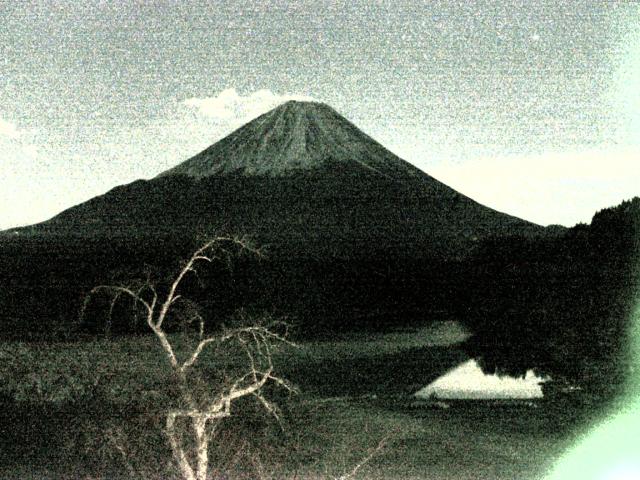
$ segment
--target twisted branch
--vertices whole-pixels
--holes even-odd
[[[276,405],[266,399],[260,392],[269,381],[291,392],[296,391],[289,383],[273,374],[272,345],[278,343],[293,345],[286,337],[287,325],[282,322],[272,322],[267,325],[257,325],[227,330],[218,336],[205,337],[204,319],[193,305],[188,321],[198,320],[198,343],[182,362],[178,360],[174,349],[162,325],[173,307],[179,299],[191,305],[177,293],[184,278],[190,273],[196,274],[196,264],[200,262],[212,263],[223,258],[230,259],[230,252],[220,244],[229,243],[239,246],[241,251],[248,251],[260,257],[260,251],[243,238],[215,237],[196,250],[174,278],[164,298],[160,301],[157,290],[148,277],[137,290],[132,287],[115,285],[100,285],[93,288],[87,297],[81,315],[83,315],[91,295],[104,291],[112,296],[108,315],[113,315],[114,306],[121,296],[133,297],[134,305],[141,304],[146,312],[146,322],[157,338],[168,359],[170,365],[180,384],[183,399],[188,407],[184,409],[173,409],[167,413],[165,430],[175,459],[185,480],[206,480],[208,460],[207,451],[211,435],[207,433],[207,423],[230,416],[233,402],[245,396],[253,396],[262,404],[266,411],[279,421],[279,413]],[[187,373],[198,361],[204,350],[211,344],[219,346],[233,340],[238,341],[247,359],[247,372],[239,376],[203,408],[199,407],[187,383]],[[176,421],[181,418],[190,419],[196,442],[196,464],[192,465],[176,431]],[[284,327],[285,335],[277,333],[276,329]]]

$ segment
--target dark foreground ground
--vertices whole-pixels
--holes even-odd
[[[265,478],[336,478],[351,471],[384,439],[384,445],[357,473],[355,478],[404,479],[531,479],[542,478],[571,444],[575,426],[574,419],[565,412],[549,412],[542,406],[535,408],[522,405],[509,408],[500,408],[479,402],[468,402],[445,410],[431,409],[418,410],[390,405],[395,399],[360,400],[345,398],[331,400],[313,399],[306,405],[313,410],[297,428],[303,429],[289,434],[299,437],[295,454],[287,459],[280,454],[260,459]],[[130,478],[124,465],[96,467],[101,455],[117,457],[116,446],[106,442],[105,448],[114,448],[113,452],[99,452],[100,446],[95,444],[86,452],[81,451],[84,445],[60,445],[58,452],[49,450],[63,438],[69,439],[82,433],[73,430],[78,425],[65,414],[54,418],[31,417],[14,424],[20,431],[4,431],[2,443],[3,457],[2,478]],[[40,432],[47,435],[28,447],[22,443]],[[258,478],[250,467],[245,476],[239,473],[238,478]]]
[[[357,469],[351,478],[394,479],[542,479],[582,430],[597,419],[597,409],[565,400],[522,402],[458,401],[440,405],[416,403],[410,394],[466,358],[456,345],[467,335],[457,324],[446,322],[419,330],[370,337],[360,334],[331,341],[310,343],[278,353],[281,374],[300,386],[301,393],[292,397],[274,393],[283,409],[282,425],[265,418],[253,403],[238,409],[247,415],[227,420],[212,442],[212,478],[309,478],[336,479]],[[70,478],[171,478],[170,454],[161,430],[164,421],[161,394],[164,364],[152,337],[142,337],[52,345],[2,344],[0,351],[4,358],[2,409],[0,413],[0,478],[41,479]]]

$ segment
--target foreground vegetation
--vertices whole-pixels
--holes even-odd
[[[300,386],[301,393],[269,392],[282,409],[281,422],[266,416],[257,401],[247,399],[239,408],[243,415],[225,419],[216,432],[215,448],[211,449],[212,478],[340,478],[368,459],[352,478],[523,479],[541,477],[589,420],[586,411],[556,403],[493,405],[487,402],[469,402],[446,409],[414,407],[409,391],[465,357],[455,343],[462,334],[442,323],[415,332],[402,332],[379,337],[360,334],[343,337],[340,342],[311,342],[281,349],[273,357],[278,373]],[[0,347],[2,388],[0,477],[5,478],[179,478],[163,428],[170,380],[162,363],[164,354],[150,335],[69,343],[42,344],[6,343]],[[380,371],[372,382],[357,365],[377,365]],[[327,370],[343,373],[310,375],[321,362]],[[446,351],[451,365],[447,367],[429,359],[441,359]],[[222,360],[230,365],[241,358],[230,353]],[[346,357],[356,367],[348,371],[339,360]],[[203,371],[211,367],[212,356],[203,357]],[[416,350],[426,354],[418,369]],[[188,340],[186,336],[178,341],[180,351]],[[414,338],[412,346],[404,345],[408,337]],[[214,358],[219,367],[221,356]]]
[[[259,339],[254,328],[221,324],[251,318],[250,314],[227,315],[236,302],[248,297],[231,288],[219,304],[204,289],[196,299],[206,305],[201,312],[194,303],[180,302],[172,283],[154,283],[150,272],[142,284],[105,284],[92,291],[112,293],[87,308],[96,325],[64,323],[64,333],[38,315],[41,331],[52,335],[33,344],[8,340],[0,345],[0,472],[3,478],[206,478],[220,479],[243,478],[374,478],[521,479],[541,477],[580,430],[595,418],[622,383],[629,366],[626,350],[627,313],[636,278],[628,257],[637,250],[638,200],[598,215],[589,229],[578,226],[563,237],[542,242],[517,239],[484,245],[486,252],[469,261],[468,299],[458,290],[442,289],[454,277],[444,276],[434,294],[463,299],[463,307],[429,310],[430,325],[398,331],[402,323],[392,323],[376,333],[376,325],[356,333],[321,327],[326,335],[305,336],[305,329],[329,310],[318,308],[296,334],[302,343],[295,349],[279,334],[261,326]],[[533,366],[587,395],[505,404],[480,403],[414,405],[411,394],[470,356],[477,357],[486,370],[518,374]],[[445,321],[457,313],[467,326],[463,329],[450,322],[433,323],[439,311]],[[205,279],[218,286],[228,279],[218,271]],[[169,309],[175,309],[170,328],[162,322]],[[114,317],[122,320],[126,328],[112,330]],[[188,260],[176,278],[193,271]],[[199,290],[195,279],[183,294]],[[374,316],[384,320],[384,309],[373,310]],[[115,302],[123,293],[130,303]],[[171,423],[172,411],[183,419]],[[298,396],[284,379],[299,388]],[[223,314],[211,316],[221,305]]]

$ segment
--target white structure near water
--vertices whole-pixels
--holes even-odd
[[[531,370],[527,372],[524,378],[500,377],[496,375],[485,374],[475,360],[471,359],[450,371],[416,393],[415,396],[420,399],[533,399],[542,397],[541,383],[545,382],[549,378],[536,376]]]

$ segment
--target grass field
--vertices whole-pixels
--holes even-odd
[[[279,396],[284,412],[283,430],[258,414],[255,405],[246,405],[247,418],[230,418],[213,443],[212,465],[219,468],[217,478],[257,478],[259,473],[264,478],[337,478],[360,464],[383,439],[385,444],[357,471],[354,478],[513,479],[541,479],[587,421],[584,413],[553,402],[498,404],[480,401],[452,402],[449,409],[416,407],[410,394],[467,358],[455,344],[468,336],[456,323],[438,323],[415,331],[404,331],[375,336],[360,334],[323,342],[306,343],[280,351],[275,358],[281,374],[299,386],[301,393],[293,397]],[[0,478],[130,478],[134,471],[167,478],[171,473],[169,451],[161,431],[167,378],[163,355],[152,337],[128,337],[115,340],[96,340],[79,343],[43,345],[12,343],[0,345],[3,405],[0,415]],[[233,357],[222,357],[215,366],[233,363]]]

